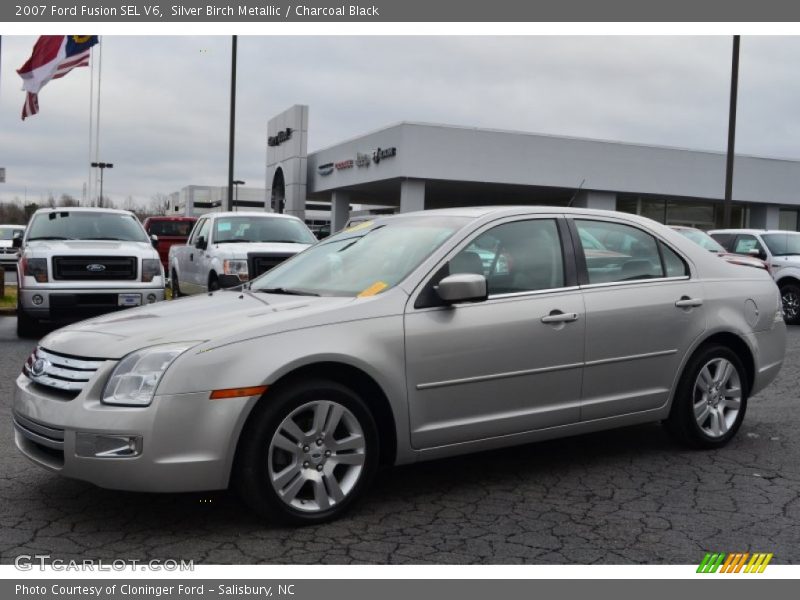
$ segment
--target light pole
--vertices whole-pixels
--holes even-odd
[[[723,213],[723,228],[730,228],[731,222],[732,190],[734,170],[734,159],[738,86],[740,35],[733,35],[730,95],[728,133],[728,138],[726,158],[726,168]]]
[[[233,210],[238,211],[238,185],[244,185],[245,181],[236,179],[231,182],[234,189]]]
[[[104,170],[107,168],[113,168],[113,163],[99,162],[92,162],[90,167],[99,168],[100,170],[100,188],[99,201],[98,206],[103,207],[103,190]]]

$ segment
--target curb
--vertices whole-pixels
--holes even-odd
[[[16,312],[16,308],[0,308],[0,316],[15,316],[17,311]]]

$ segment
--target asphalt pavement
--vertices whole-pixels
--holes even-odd
[[[800,563],[800,415],[797,392],[800,382],[800,328],[790,328],[786,363],[777,381],[751,401],[742,430],[726,448],[715,451],[689,451],[673,444],[658,424],[648,425],[385,470],[363,502],[337,523],[295,529],[278,527],[258,521],[231,492],[158,495],[107,491],[82,482],[68,480],[29,464],[14,448],[11,415],[13,381],[36,341],[16,339],[14,317],[0,317],[0,456],[0,563],[10,563],[19,554],[48,554],[57,559],[193,559],[197,564],[313,563],[523,563],[698,564],[706,551],[772,551],[775,563]]]

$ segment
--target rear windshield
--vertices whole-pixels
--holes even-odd
[[[150,221],[147,228],[149,233],[153,235],[168,237],[179,237],[188,238],[194,224],[194,222],[188,221]]]
[[[125,213],[116,213],[73,211],[65,210],[42,213],[34,216],[29,228],[27,241],[46,240],[101,240],[149,242],[147,235],[139,222],[133,215]]]

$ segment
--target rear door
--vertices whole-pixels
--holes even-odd
[[[192,231],[188,244],[184,249],[180,264],[181,268],[181,285],[186,285],[188,293],[200,293],[204,291],[206,283],[205,278],[206,274],[203,271],[203,258],[204,250],[197,248],[195,245],[201,236],[208,240],[211,219],[207,218],[202,218],[197,223]]]
[[[593,217],[570,219],[575,238],[581,241],[578,251],[579,277],[586,309],[586,343],[581,418],[585,421],[656,409],[667,403],[681,361],[692,344],[705,329],[706,318],[703,303],[703,285],[692,276],[688,261],[667,244],[633,223]]]

